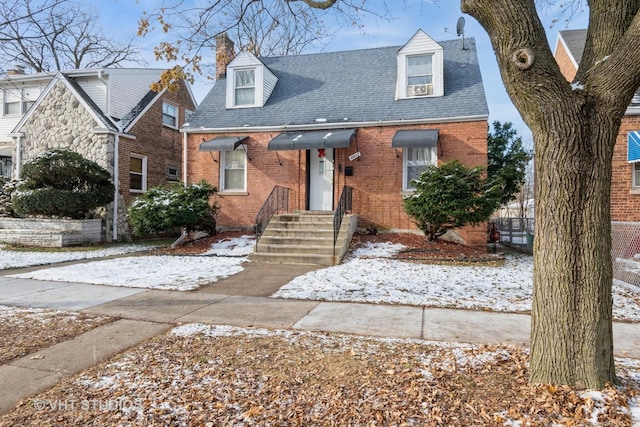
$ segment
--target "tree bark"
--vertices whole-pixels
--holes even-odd
[[[534,272],[531,339],[530,382],[535,383],[556,383],[582,388],[602,388],[605,384],[615,382],[612,329],[612,277],[610,207],[611,163],[614,145],[621,120],[634,92],[640,85],[637,48],[640,40],[640,19],[636,16],[639,0],[621,0],[617,14],[611,12],[610,2],[595,0],[588,2],[591,8],[587,59],[581,62],[579,75],[584,77],[574,88],[564,79],[551,52],[533,0],[461,0],[461,10],[474,16],[489,34],[507,91],[533,134],[535,147],[535,217]]]

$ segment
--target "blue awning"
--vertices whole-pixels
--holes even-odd
[[[628,162],[632,163],[640,161],[640,131],[631,131],[628,135]]]
[[[349,147],[352,139],[356,132],[356,129],[338,129],[336,130],[308,131],[309,132],[285,132],[272,139],[268,145],[268,151],[283,150],[301,150],[325,148],[344,148]]]

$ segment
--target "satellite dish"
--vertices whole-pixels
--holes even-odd
[[[457,22],[456,29],[457,35],[459,36],[464,35],[464,31],[465,21],[464,17],[460,17]]]

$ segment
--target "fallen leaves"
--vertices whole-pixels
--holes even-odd
[[[621,389],[609,388],[596,395],[581,394],[566,387],[531,386],[526,383],[528,354],[524,348],[499,346],[439,345],[412,340],[377,339],[345,335],[203,326],[192,334],[170,333],[158,337],[72,379],[66,380],[36,398],[40,401],[70,399],[102,401],[109,399],[140,403],[132,407],[113,410],[59,408],[55,410],[35,410],[28,400],[0,419],[0,425],[38,424],[43,425],[151,425],[338,426],[510,425],[591,425],[592,420],[611,426],[630,425],[627,400],[638,393],[638,380],[631,380]]]

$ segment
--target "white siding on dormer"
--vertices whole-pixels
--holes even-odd
[[[265,104],[273,91],[278,80],[276,76],[266,67],[264,67],[263,91],[262,104],[263,105]]]
[[[403,99],[412,98],[414,97],[407,93],[407,56],[425,54],[432,54],[433,76],[433,94],[428,96],[444,96],[444,81],[443,77],[444,71],[444,67],[443,48],[423,31],[419,29],[414,36],[398,51],[397,58],[397,72],[396,99]]]
[[[227,67],[226,90],[226,108],[233,108],[261,107],[266,103],[274,88],[277,82],[277,78],[254,54],[247,52],[241,52],[231,61]],[[235,106],[235,75],[234,70],[240,69],[255,69],[255,104],[247,105]]]
[[[159,81],[163,70],[159,69],[109,69],[108,74],[109,88],[110,92],[108,109],[104,111],[110,116],[119,119],[123,118],[127,114],[144,98],[150,90],[151,84]]]
[[[104,113],[107,109],[107,88],[106,84],[95,76],[86,76],[75,78],[76,83],[81,87],[88,96]]]

